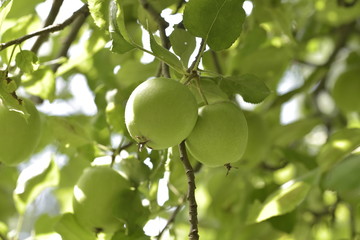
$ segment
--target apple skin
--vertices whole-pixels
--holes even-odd
[[[244,153],[247,144],[248,134],[247,122],[241,109],[231,102],[222,102],[204,106],[199,109],[199,115],[198,120],[192,132],[186,140],[186,145],[191,154],[199,161],[205,165],[211,167],[215,167],[238,161]]]
[[[9,166],[15,166],[20,163],[28,159],[33,152],[37,145],[39,141],[41,133],[41,124],[40,117],[39,113],[34,105],[30,101],[25,99],[23,102],[27,111],[31,115],[26,122],[25,118],[19,113],[14,111],[10,111],[4,106],[0,102],[0,131],[1,135],[0,140],[0,162],[1,162]]]
[[[133,139],[139,143],[144,144],[148,147],[155,150],[165,149],[177,145],[189,135],[194,127],[197,119],[197,104],[195,98],[189,89],[184,85],[172,79],[164,78],[153,78],[141,83],[131,94],[125,108],[125,122],[128,130]]]
[[[78,222],[86,228],[94,232],[104,232],[109,233],[114,232],[123,226],[124,222],[121,221],[126,212],[122,213],[119,211],[125,209],[118,205],[124,195],[125,196],[131,192],[130,187],[130,183],[115,170],[107,166],[98,166],[86,168],[74,187],[73,204],[73,208],[74,214]]]
[[[352,69],[348,70],[339,75],[333,87],[332,94],[335,102],[338,107],[344,112],[360,112],[360,93],[359,95],[360,89],[360,71],[357,67]]]

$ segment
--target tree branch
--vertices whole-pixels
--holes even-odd
[[[44,23],[44,27],[46,27],[52,24],[55,20],[63,3],[64,0],[54,0],[52,6],[46,19]],[[46,40],[48,37],[49,33],[44,33],[37,38],[34,44],[31,49],[35,54],[37,53],[41,46]]]
[[[200,45],[199,51],[193,62],[189,68],[188,68],[187,72],[190,73],[194,71],[197,71],[198,66],[200,62],[201,58],[206,47],[206,42],[203,38]]]
[[[174,211],[168,220],[165,226],[161,231],[156,238],[158,240],[160,240],[163,234],[175,220],[183,205],[184,204],[179,204],[175,209]]]
[[[186,173],[188,181],[188,188],[187,199],[189,203],[189,221],[191,225],[189,236],[190,240],[199,240],[198,230],[197,207],[195,196],[195,190],[196,188],[194,171],[188,158],[184,140],[179,146],[180,154],[180,158],[183,163]],[[165,29],[168,27],[168,24],[154,8],[145,0],[139,0],[145,10],[147,10],[157,23],[159,28],[161,41],[164,48],[169,49],[171,45],[169,39],[166,35]],[[174,221],[176,216],[180,210],[181,206],[178,206],[165,227],[159,235],[158,238],[159,239],[167,227]],[[163,76],[167,77],[171,77],[169,66],[164,62],[162,62],[162,72]],[[201,45],[198,58],[197,57],[194,64],[195,68],[200,60],[200,59],[205,46]],[[197,168],[200,169],[200,167]]]
[[[183,163],[184,167],[185,168],[188,181],[188,188],[187,199],[189,203],[189,220],[191,227],[190,226],[189,240],[197,240],[199,239],[198,228],[197,207],[197,205],[195,195],[195,191],[196,187],[195,182],[195,178],[194,171],[189,160],[186,149],[185,142],[184,140],[179,146],[180,154],[180,158]]]
[[[340,51],[345,47],[348,40],[355,26],[356,22],[354,20],[353,22],[340,26],[337,31],[339,38],[336,42],[335,48],[332,53],[324,64],[318,66],[303,85],[289,92],[279,96],[272,102],[269,108],[275,107],[281,105],[289,100],[298,93],[303,92],[315,85],[313,84],[319,83],[314,91],[316,94],[320,90],[324,88],[328,73],[327,70],[336,59]]]
[[[68,51],[72,43],[76,38],[76,37],[82,26],[85,22],[86,19],[89,14],[89,11],[86,15],[86,13],[80,15],[74,20],[74,24],[70,32],[66,38],[62,45],[62,47],[59,52],[57,58],[63,57],[67,57]],[[56,72],[58,68],[59,68],[61,64],[58,63],[58,64],[53,65],[52,69],[54,73],[55,72]]]
[[[20,44],[25,41],[33,37],[48,33],[56,32],[62,30],[73,22],[79,15],[83,15],[87,16],[89,14],[89,10],[87,5],[85,3],[85,5],[75,12],[74,12],[72,16],[67,19],[63,22],[59,24],[53,25],[51,25],[39,30],[23,36],[5,43],[1,43],[0,46],[0,51],[4,50],[10,46],[17,44]]]
[[[112,148],[111,162],[111,166],[112,168],[115,162],[116,156],[120,154],[121,151],[126,149],[133,145],[133,142],[130,142],[124,145],[123,144],[121,141],[119,145],[117,148],[113,149]]]
[[[160,34],[161,41],[164,48],[169,49],[171,44],[169,39],[166,34],[166,29],[169,25],[161,16],[153,6],[145,0],[140,0],[140,2],[143,7],[153,18],[156,22],[157,22]],[[168,65],[164,62],[162,62],[162,75],[166,77],[170,78],[170,69]]]

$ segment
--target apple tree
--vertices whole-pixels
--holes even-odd
[[[0,240],[40,239],[89,240],[151,240],[180,239],[233,240],[266,239],[309,240],[360,239],[360,3],[356,0],[72,0],[0,0]]]

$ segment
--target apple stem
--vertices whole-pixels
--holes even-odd
[[[198,230],[197,205],[195,195],[196,184],[195,183],[195,176],[193,168],[189,160],[186,149],[185,142],[186,141],[184,141],[180,143],[179,148],[180,154],[180,158],[183,163],[188,181],[188,188],[187,199],[189,203],[189,219],[190,225],[189,240],[198,240],[199,238]]]

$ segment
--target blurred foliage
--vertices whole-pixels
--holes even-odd
[[[111,240],[186,239],[189,231],[187,195],[187,180],[177,146],[161,151],[139,150],[127,132],[124,122],[124,108],[131,91],[147,78],[159,76],[162,62],[169,65],[172,78],[182,81],[194,70],[198,72],[203,93],[212,102],[228,99],[238,103],[245,111],[249,129],[249,143],[245,156],[227,172],[226,168],[209,168],[201,165],[190,155],[190,160],[196,172],[196,196],[198,207],[200,239],[243,240],[256,239],[317,240],[360,239],[360,159],[359,155],[360,137],[360,2],[341,0],[191,0],[112,0],[84,0],[72,5],[66,0],[61,9],[69,16],[82,4],[88,4],[90,12],[81,26],[75,22],[46,37],[38,52],[32,49],[36,37],[3,49],[5,43],[27,35],[42,28],[50,7],[63,1],[36,1],[4,0],[0,3],[0,103],[27,116],[27,112],[18,101],[18,97],[32,99],[41,112],[43,127],[40,143],[32,156],[15,168],[0,163],[0,240],[33,239],[107,239]],[[131,210],[137,220],[128,222],[114,234],[92,233],[78,224],[72,210],[73,189],[84,169],[92,165],[110,165],[128,180],[132,187],[131,196],[124,196],[118,204],[119,209]],[[83,78],[93,98],[85,102],[76,102],[86,89],[71,87]],[[189,68],[200,48],[203,53],[198,70]],[[192,81],[189,85],[200,106],[205,104],[197,91],[198,85]],[[86,104],[93,104],[97,109],[90,114],[82,111]],[[165,26],[169,40],[167,47],[162,41],[161,32]],[[65,103],[73,107],[72,111],[64,113],[59,106]],[[164,227],[164,222],[169,224],[160,238],[155,237]]]

